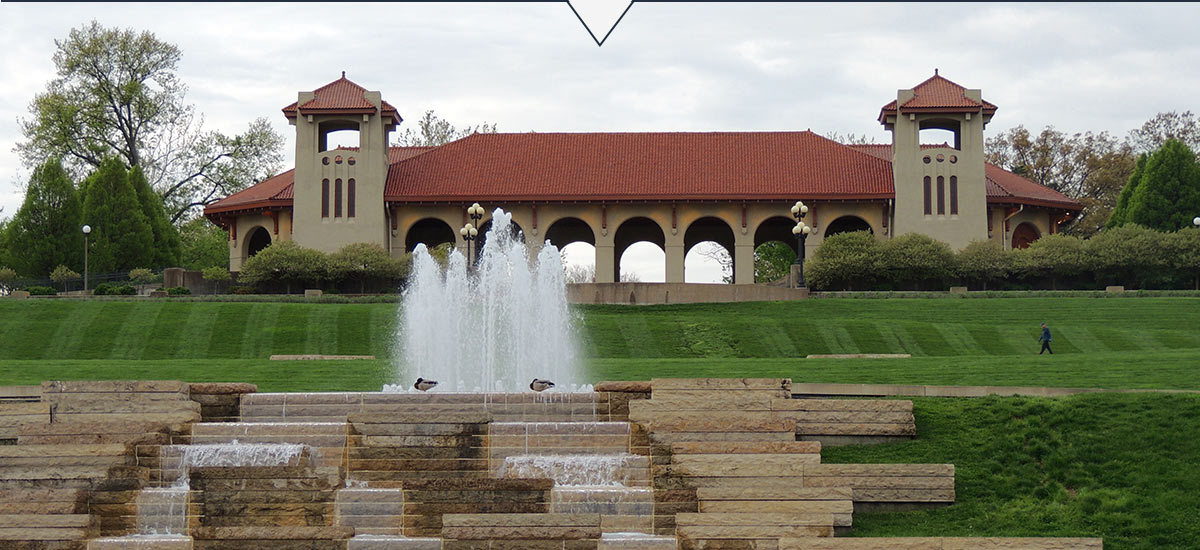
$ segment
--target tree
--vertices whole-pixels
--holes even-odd
[[[953,252],[948,244],[919,233],[908,233],[883,242],[879,244],[879,253],[876,259],[876,269],[883,279],[901,287],[912,287],[919,290],[926,286],[941,287],[954,275],[955,259]]]
[[[1172,256],[1175,261],[1175,267],[1181,271],[1193,275],[1195,290],[1200,290],[1200,228],[1193,227],[1175,232],[1172,236],[1170,246],[1174,249]]]
[[[65,285],[65,282],[79,280],[82,278],[80,274],[63,265],[58,265],[49,275],[50,279],[55,283],[61,285]]]
[[[978,284],[983,290],[987,290],[989,283],[1006,279],[1013,270],[1013,255],[1004,250],[1000,244],[991,240],[974,240],[956,254],[956,268],[958,277],[965,282]]]
[[[232,277],[229,271],[225,267],[215,266],[202,269],[202,279],[210,282],[213,290],[213,294],[216,294],[217,283],[226,282],[230,281]]]
[[[1159,113],[1139,128],[1130,131],[1127,140],[1136,151],[1146,153],[1160,149],[1170,139],[1180,140],[1195,152],[1200,153],[1200,119],[1190,111],[1182,112],[1171,111]]]
[[[301,247],[293,241],[276,241],[245,261],[239,274],[239,283],[256,286],[274,283],[283,283],[287,293],[291,293],[293,286],[304,285],[317,285],[328,278],[328,256],[318,250]]]
[[[565,281],[570,284],[591,283],[595,283],[595,268],[594,264],[569,264],[565,262],[563,264],[565,275]]]
[[[1128,223],[1129,211],[1129,201],[1141,180],[1141,178],[1144,173],[1148,155],[1144,153],[1138,157],[1134,169],[1120,193],[1115,206],[1111,213],[1106,225],[1107,228],[1117,227]]]
[[[7,295],[12,289],[12,287],[17,278],[17,274],[16,271],[8,267],[0,266],[0,295]]]
[[[83,222],[91,226],[90,243],[90,269],[99,273],[149,266],[153,254],[154,238],[150,223],[142,212],[136,192],[130,183],[127,172],[120,159],[110,156],[87,180],[83,209]]]
[[[332,280],[351,280],[359,282],[359,292],[366,293],[366,281],[380,282],[386,284],[397,281],[407,275],[409,262],[393,259],[383,247],[374,243],[352,243],[343,247],[329,257],[329,275]]]
[[[179,232],[166,216],[161,198],[150,186],[140,166],[134,166],[129,172],[129,180],[137,195],[140,207],[150,226],[153,237],[153,248],[149,257],[149,265],[156,267],[171,267],[176,266],[180,263],[181,255],[181,242]]]
[[[879,242],[869,231],[856,231],[837,234],[826,238],[810,259],[806,261],[804,268],[808,285],[820,289],[846,290],[861,289],[874,283],[876,278],[876,259],[879,255]]]
[[[797,256],[790,246],[780,241],[768,241],[758,246],[754,251],[755,283],[762,283],[774,282],[790,275],[791,266],[795,261]]]
[[[11,252],[12,267],[19,273],[27,277],[46,277],[56,265],[64,265],[81,270],[83,262],[82,205],[80,197],[59,161],[53,158],[36,168],[31,177],[22,206],[17,212],[8,228],[7,247]]]
[[[486,122],[480,125],[458,129],[445,120],[436,116],[433,110],[427,110],[421,119],[416,123],[419,131],[415,132],[409,126],[392,145],[399,146],[439,146],[468,136],[474,133],[497,133],[497,125],[493,123],[489,126]]]
[[[1048,126],[1035,136],[1022,125],[985,141],[987,161],[1038,183],[1056,190],[1083,203],[1084,208],[1068,228],[1067,232],[1087,237],[1098,231],[1109,218],[1122,187],[1134,168],[1135,158],[1131,145],[1120,142],[1106,132],[1097,133],[1089,132],[1070,135]]]
[[[1102,284],[1122,285],[1131,288],[1163,287],[1163,283],[1169,283],[1175,265],[1172,251],[1164,234],[1136,225],[1130,224],[1106,230],[1085,242],[1087,265]]]
[[[181,225],[179,230],[181,243],[181,259],[180,266],[189,270],[200,270],[212,266],[218,266],[228,269],[229,265],[229,235],[225,230],[213,224],[205,218],[199,217],[187,221]]]
[[[1200,209],[1200,167],[1197,163],[1195,153],[1179,140],[1169,138],[1162,148],[1149,156],[1140,181],[1129,199],[1127,222],[1157,230],[1169,232],[1191,227],[1193,218]]]
[[[282,159],[278,151],[283,141],[263,120],[256,121],[246,133],[232,137],[202,130],[202,118],[197,123],[193,106],[184,102],[186,87],[175,74],[182,54],[176,45],[158,40],[153,33],[102,27],[94,21],[82,28],[72,29],[65,40],[55,40],[56,51],[52,58],[58,74],[29,106],[30,118],[18,121],[26,140],[15,148],[28,166],[35,165],[50,157],[61,157],[69,172],[78,177],[100,166],[106,157],[115,155],[131,167],[142,167],[151,186],[161,194],[172,222],[180,220],[195,206],[206,204],[274,173]]]
[[[1083,240],[1073,236],[1061,234],[1045,235],[1034,242],[1027,248],[1014,251],[1014,271],[1026,278],[1050,279],[1052,289],[1057,290],[1059,281],[1073,279],[1084,271],[1088,262]]]

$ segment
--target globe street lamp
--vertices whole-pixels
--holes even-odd
[[[84,280],[83,285],[84,294],[86,295],[88,288],[88,237],[91,231],[90,225],[82,225],[82,233],[84,234],[85,242],[84,250],[85,260]]]
[[[1200,227],[1200,216],[1198,216],[1193,219],[1194,226],[1195,225],[1198,227]]]
[[[474,263],[472,260],[471,250],[472,246],[472,242],[476,240],[478,232],[477,228],[472,223],[468,223],[460,229],[460,233],[467,245],[467,261],[469,267],[473,267]]]
[[[803,272],[803,264],[805,256],[805,244],[807,236],[812,233],[812,228],[802,221],[808,212],[809,208],[801,201],[797,201],[791,208],[792,216],[797,220],[797,224],[793,227],[792,232],[797,237],[797,256],[795,264],[798,266],[798,271],[797,288],[806,288],[806,283]]]
[[[468,250],[468,258],[469,265],[473,266],[478,259],[479,254],[478,245],[476,245],[475,249],[474,261],[472,261],[471,253],[471,242],[475,240],[480,226],[480,221],[483,217],[485,213],[484,208],[477,202],[471,205],[467,210],[468,216],[472,221],[459,231],[467,242]]]

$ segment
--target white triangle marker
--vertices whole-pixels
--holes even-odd
[[[602,46],[615,27],[632,6],[633,1],[629,0],[568,0],[568,5],[579,19],[598,46]]]

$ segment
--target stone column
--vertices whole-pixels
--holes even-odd
[[[677,242],[673,242],[668,238],[665,249],[665,283],[681,283],[685,282],[684,269],[685,250],[681,239]]]
[[[753,241],[745,243],[740,243],[735,244],[733,255],[734,264],[733,269],[734,284],[754,284],[754,252]]]

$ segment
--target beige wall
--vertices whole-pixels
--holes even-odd
[[[239,272],[243,263],[247,258],[250,233],[256,228],[261,227],[267,230],[271,238],[271,242],[292,240],[292,216],[290,210],[278,211],[279,223],[279,233],[274,233],[275,225],[274,217],[263,214],[254,214],[238,216],[235,221],[237,239],[230,239],[228,243],[230,251],[230,271]]]

